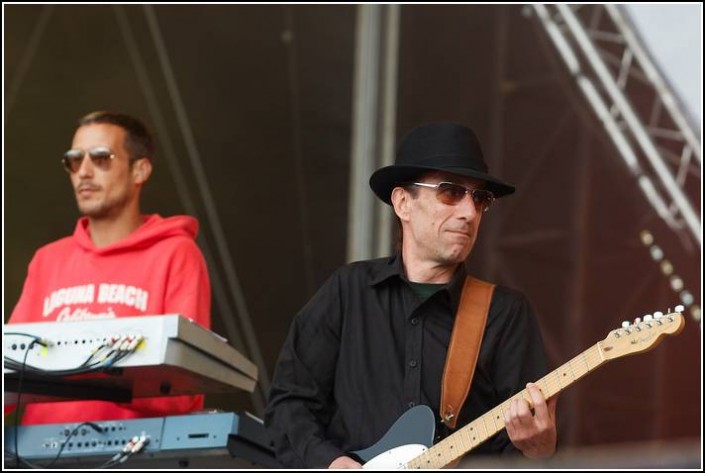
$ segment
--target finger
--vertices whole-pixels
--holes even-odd
[[[531,421],[533,417],[532,414],[530,404],[523,398],[516,399],[517,410],[516,408],[517,417],[522,424],[526,424],[526,423]]]
[[[507,408],[504,412],[505,424],[506,430],[509,437],[512,442],[521,442],[521,438],[522,426],[518,414],[518,403],[516,400],[512,400]]]
[[[508,436],[517,448],[523,447],[529,432],[532,427],[532,422],[531,413],[525,400],[516,398],[511,400],[509,407],[506,412],[505,417],[505,423]]]
[[[528,428],[530,428],[533,424],[533,418],[528,403],[523,399],[514,398],[511,403],[510,418],[509,420],[515,431],[516,434]]]
[[[510,403],[508,407],[502,411],[503,415],[503,419],[505,424],[505,426],[509,427],[511,425],[511,421],[512,417],[511,415],[512,403]]]
[[[516,400],[512,400],[509,404],[508,408],[504,412],[504,417],[505,425],[508,430],[513,430],[518,428],[518,420],[517,407]]]
[[[528,383],[526,387],[531,397],[534,408],[534,412],[537,419],[542,420],[547,419],[549,415],[547,406],[545,398],[538,386],[533,383]]]

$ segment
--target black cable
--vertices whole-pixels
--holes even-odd
[[[45,465],[41,465],[31,462],[24,458],[19,457],[19,465],[28,467],[34,469],[47,469],[52,467],[59,459],[65,447],[69,442],[70,438],[76,434],[79,430],[79,429],[85,425],[89,426],[99,433],[103,433],[104,432],[103,428],[96,424],[92,422],[84,422],[77,425],[69,434],[66,438],[59,450],[56,456],[49,464]]]
[[[27,358],[34,345],[38,344],[47,347],[48,345],[43,339],[35,335],[21,332],[5,332],[4,335],[23,336],[32,338],[25,352],[21,363],[14,359],[4,356],[5,366],[19,373],[18,380],[14,429],[15,433],[14,444],[15,463],[17,468],[24,466],[35,469],[44,468],[51,468],[59,459],[70,439],[83,426],[89,426],[99,433],[103,433],[103,429],[98,425],[92,422],[83,422],[77,425],[69,434],[62,444],[55,458],[47,466],[40,466],[21,457],[19,451],[19,422],[21,406],[22,385],[25,372],[30,372],[34,374],[61,376],[80,374],[107,369],[135,351],[127,351],[113,350],[103,361],[97,361],[90,365],[86,365],[104,346],[100,347],[86,359],[79,368],[54,371],[40,369],[27,364]],[[98,468],[109,468],[124,462],[136,452],[128,451],[119,453]]]
[[[126,461],[128,457],[132,454],[131,450],[133,446],[132,444],[132,438],[125,447],[124,445],[123,450],[118,451],[115,455],[105,462],[94,468],[97,469],[105,469],[110,468]],[[129,447],[129,449],[125,449]]]
[[[110,360],[97,361],[90,365],[81,367],[58,370],[47,370],[30,365],[24,365],[24,372],[42,376],[52,376],[61,377],[73,375],[84,374],[102,370],[108,368],[110,368],[115,361],[116,360]],[[4,357],[5,366],[16,371],[22,370],[22,364],[13,358]]]
[[[55,458],[47,465],[43,468],[51,468],[59,459],[64,449],[69,442],[70,438],[74,436],[78,432],[80,428],[86,425],[92,428],[99,433],[103,433],[103,428],[96,424],[92,422],[82,422],[73,429],[71,431],[62,444]]]
[[[22,386],[24,376],[27,366],[27,357],[36,343],[45,347],[48,345],[41,338],[34,335],[20,332],[6,332],[4,335],[26,336],[32,338],[32,340],[25,351],[22,362],[15,371],[19,372],[17,389],[16,408],[15,407],[14,429],[15,433],[14,442],[15,464],[18,469],[22,464],[32,468],[42,468],[39,466],[20,457],[19,450],[19,423],[21,406]],[[68,439],[83,425],[88,425],[99,433],[102,433],[102,428],[93,422],[83,422],[73,429],[61,447],[57,455],[54,459],[46,468],[53,466],[59,458],[65,447],[68,443]],[[13,366],[17,367],[17,361],[4,356],[5,361],[10,361]],[[46,371],[33,368],[31,371]]]
[[[121,451],[114,455],[111,459],[94,468],[97,469],[107,469],[117,465],[127,460],[122,459],[130,455],[130,453]]]
[[[41,345],[41,339],[35,336],[26,334],[18,334],[20,335],[29,336],[33,338],[32,342],[28,346],[25,352],[22,366],[19,372],[16,407],[14,423],[15,435],[14,441],[16,466],[18,469],[20,466],[20,458],[18,442],[19,434],[19,422],[21,405],[22,385],[24,374],[24,368],[29,353],[35,344],[40,343]]]
[[[4,356],[5,366],[16,371],[23,369],[26,373],[30,373],[38,375],[51,376],[69,376],[89,373],[111,368],[115,364],[135,351],[127,351],[113,350],[106,358],[88,365],[86,363],[96,354],[91,354],[87,360],[82,363],[79,367],[61,370],[47,370],[26,364],[26,358],[22,363],[12,358]],[[44,345],[42,341],[37,339],[32,343],[38,343]]]
[[[109,344],[105,343],[104,343],[95,349],[93,351],[80,367],[82,367],[88,365],[91,360],[103,350],[109,346]]]
[[[22,332],[3,332],[3,336],[7,336],[11,335],[16,336],[23,336],[27,337],[32,338],[37,341],[40,342],[42,341],[41,337],[39,337],[33,334]]]
[[[131,457],[136,454],[143,451],[143,450],[150,442],[148,437],[143,436],[137,440],[134,445],[132,445],[130,449],[126,451],[124,450],[115,455],[111,459],[104,463],[98,466],[99,469],[104,469],[111,468],[127,461]],[[136,449],[138,444],[140,448]],[[140,441],[143,444],[139,445]]]

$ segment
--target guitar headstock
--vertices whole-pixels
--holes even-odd
[[[685,320],[682,314],[683,306],[677,306],[674,312],[666,314],[656,311],[653,315],[648,314],[641,318],[636,318],[633,323],[623,322],[622,327],[612,331],[605,339],[598,344],[603,355],[607,359],[613,359],[650,350],[658,344],[664,336],[677,334],[684,328]]]

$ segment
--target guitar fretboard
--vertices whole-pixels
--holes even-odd
[[[530,395],[526,389],[524,389],[446,438],[406,464],[406,469],[434,469],[446,466],[505,428],[504,417],[504,412],[510,409],[513,400],[522,398],[528,401],[530,406],[533,406]],[[540,388],[546,399],[550,398],[590,372],[608,361],[603,355],[599,342],[534,383]]]

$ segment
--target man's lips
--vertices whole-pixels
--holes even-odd
[[[99,190],[100,189],[98,186],[90,185],[81,185],[76,190],[77,194],[81,195],[85,195],[90,194]]]
[[[470,238],[471,238],[471,234],[469,231],[461,230],[457,230],[450,229],[452,230],[446,230],[450,233],[451,233],[464,236]]]

